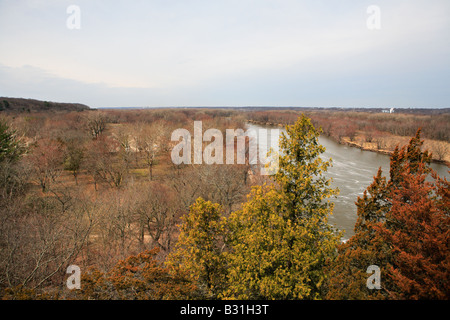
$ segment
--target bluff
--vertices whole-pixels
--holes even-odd
[[[0,97],[0,112],[36,112],[59,111],[80,111],[92,109],[88,106],[83,104],[77,103],[69,103],[53,102],[30,99],[20,98]]]

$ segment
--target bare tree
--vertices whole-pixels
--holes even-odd
[[[74,143],[69,143],[66,148],[64,164],[64,168],[67,170],[71,171],[77,185],[78,185],[78,176],[81,169],[85,151],[83,147]]]
[[[127,170],[130,169],[132,160],[133,153],[132,144],[132,140],[129,128],[128,126],[121,126],[114,135],[119,144],[119,155],[125,163]]]
[[[153,179],[153,168],[157,161],[158,157],[168,150],[169,141],[169,137],[166,125],[162,122],[158,122],[149,124],[142,126],[140,132],[136,135],[137,137],[136,144],[139,151],[143,154],[149,173],[149,178],[151,182]]]
[[[447,156],[449,152],[449,150],[448,143],[447,143],[443,141],[433,141],[431,148],[432,152],[437,156],[437,159],[441,161],[445,159]]]
[[[220,204],[226,209],[227,213],[231,213],[234,205],[239,204],[243,201],[246,194],[250,191],[247,182],[247,172],[250,166],[246,165],[229,164],[227,165],[203,165],[198,168],[199,183],[204,185],[202,197]]]
[[[198,172],[194,166],[185,165],[185,168],[173,167],[172,168],[171,172],[167,174],[168,184],[176,191],[178,200],[182,206],[184,212],[189,212],[189,206],[194,203],[196,199],[204,193],[205,185],[201,181]]]
[[[375,141],[377,145],[377,149],[382,150],[380,149],[384,149],[387,147],[388,137],[382,132],[377,132],[373,134],[373,140]]]
[[[137,217],[140,227],[140,233],[139,237],[141,245],[145,243],[145,230],[151,239],[150,247],[157,246],[166,252],[170,251],[176,220],[179,216],[181,212],[181,207],[176,200],[177,196],[169,187],[157,182],[152,182],[144,187],[142,186],[139,191],[139,206],[136,212]]]
[[[87,242],[90,233],[95,221],[93,213],[81,206],[73,207],[69,210],[62,211],[54,204],[54,198],[36,198],[27,203],[20,202],[8,207],[7,215],[2,215],[2,224],[0,228],[0,241],[2,245],[0,264],[1,273],[0,286],[15,287],[19,285],[29,288],[38,288],[50,283],[61,282],[66,267],[75,261],[78,255]]]
[[[128,166],[124,159],[118,156],[118,152],[120,149],[120,144],[117,140],[107,137],[102,137],[92,141],[87,148],[87,154],[85,160],[85,165],[88,171],[93,177],[97,189],[97,183],[101,181],[108,183],[109,186],[118,188],[121,187],[128,173]]]
[[[373,141],[373,137],[374,135],[373,131],[369,130],[368,129],[365,133],[365,141],[370,143],[371,142]]]
[[[92,138],[96,139],[105,131],[106,127],[107,120],[106,115],[99,111],[91,111],[86,118],[86,124],[89,131],[92,137]]]
[[[47,139],[42,139],[36,143],[36,145],[32,152],[28,157],[29,161],[34,173],[33,175],[40,185],[43,192],[46,192],[50,186],[50,184],[56,181],[63,171],[63,146],[58,141]]]

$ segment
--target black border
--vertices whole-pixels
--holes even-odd
[[[15,316],[37,317],[36,316],[63,318],[67,316],[81,318],[99,317],[103,319],[111,317],[117,318],[150,319],[165,319],[169,320],[176,319],[317,319],[329,320],[322,317],[350,317],[365,318],[373,316],[379,318],[393,316],[392,312],[398,313],[402,318],[410,316],[420,317],[424,314],[436,315],[440,312],[448,311],[449,300],[434,301],[411,301],[333,301],[329,300],[311,301],[283,301],[229,300],[149,301],[113,301],[61,300],[55,301],[51,300],[5,301],[0,301],[1,314],[7,315],[9,311]],[[181,315],[181,307],[214,307],[215,310],[211,317],[204,315]],[[246,314],[225,314],[225,305],[244,305],[243,310],[248,304],[250,312]],[[268,305],[266,313],[252,314],[250,306]]]

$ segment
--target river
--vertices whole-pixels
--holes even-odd
[[[358,196],[362,196],[364,190],[372,183],[375,174],[381,166],[384,176],[388,177],[389,173],[390,156],[340,144],[325,136],[320,136],[319,143],[327,149],[321,156],[324,160],[332,159],[332,165],[327,171],[326,176],[332,179],[331,187],[338,187],[340,191],[339,195],[335,198],[331,199],[335,206],[333,212],[329,219],[330,223],[340,230],[344,230],[345,232],[343,240],[349,239],[354,233],[354,226],[356,222],[357,214],[355,202]],[[449,179],[450,175],[447,166],[443,164],[432,163],[431,167],[437,172],[439,176]],[[270,128],[248,123],[247,128],[250,136],[255,136],[258,129],[270,129]],[[258,144],[261,145],[267,144],[267,140],[263,135],[259,135]],[[271,135],[270,138],[272,145],[280,137],[276,135]],[[284,131],[284,128],[279,131]]]

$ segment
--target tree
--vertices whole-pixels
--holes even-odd
[[[2,223],[0,229],[0,243],[2,243],[2,250],[0,250],[0,289],[7,287],[16,288],[41,289],[50,285],[60,284],[65,275],[64,271],[71,262],[75,261],[87,241],[95,221],[92,211],[87,207],[80,205],[64,211],[60,210],[52,197],[41,198],[32,196],[27,202],[17,203],[15,208],[9,207],[5,215],[2,215]]]
[[[338,248],[338,257],[329,264],[330,279],[327,298],[335,299],[443,298],[449,295],[443,279],[449,275],[448,244],[449,227],[448,212],[448,182],[439,178],[428,166],[432,155],[421,149],[423,142],[420,138],[420,129],[407,146],[396,148],[391,156],[390,171],[390,178],[387,182],[380,169],[373,182],[356,202],[358,218],[355,227],[355,235]],[[367,276],[363,274],[370,265],[376,265],[381,269],[382,281],[381,290],[369,290],[366,285]],[[426,182],[425,178],[429,178],[430,173],[434,182]]]
[[[25,152],[26,150],[20,138],[17,137],[16,131],[11,129],[4,120],[0,120],[0,202],[7,199],[11,200],[19,194],[22,194],[27,183],[26,179],[28,172],[27,168],[24,166],[23,161],[20,161],[21,157]]]
[[[256,187],[241,210],[232,213],[229,219],[229,248],[228,286],[223,296],[247,299],[314,299],[322,297],[322,288],[326,275],[323,269],[326,260],[334,255],[339,236],[328,223],[328,216],[332,211],[332,205],[326,199],[337,193],[337,190],[329,188],[329,181],[323,175],[330,163],[322,160],[319,156],[325,149],[317,143],[320,131],[315,129],[309,119],[302,115],[294,125],[286,127],[287,134],[283,134],[280,140],[281,154],[279,161],[279,170],[273,177],[275,184],[265,187]]]
[[[235,205],[240,205],[243,200],[245,200],[245,195],[249,193],[249,188],[246,182],[247,176],[248,165],[242,164],[216,165],[213,164],[209,165],[199,166],[196,171],[199,182],[205,187],[201,191],[201,196],[213,202],[221,204],[224,208],[227,214],[230,214]]]
[[[437,159],[441,161],[445,160],[449,152],[449,150],[448,143],[443,141],[434,141],[432,145],[432,149],[437,156]]]
[[[286,127],[286,134],[282,133],[280,140],[280,147],[279,170],[274,176],[274,180],[280,187],[280,191],[283,196],[287,198],[288,212],[290,218],[299,223],[303,220],[315,216],[320,217],[320,223],[324,226],[328,226],[326,217],[332,212],[332,204],[328,201],[323,201],[337,194],[338,190],[329,188],[330,180],[325,177],[324,173],[331,164],[331,161],[324,161],[319,157],[326,149],[317,142],[321,131],[314,128],[310,120],[306,117],[303,114],[294,125]]]
[[[389,244],[394,258],[387,266],[387,276],[393,287],[386,287],[390,298],[399,299],[450,299],[450,288],[447,282],[450,277],[450,245],[449,184],[446,179],[442,180],[434,174],[434,182],[426,181],[426,173],[425,166],[422,162],[413,175],[408,167],[401,173],[402,177],[400,184],[392,190],[390,196],[392,203],[391,209],[386,215],[386,222],[376,224],[376,231],[385,243]]]
[[[195,181],[201,182],[198,172],[194,166],[190,166],[181,170],[173,166],[168,175],[169,181],[169,185],[176,191],[177,195],[177,199],[181,204],[184,212],[188,212],[191,205],[200,197],[205,198],[203,190],[206,186],[202,183],[191,183]]]
[[[9,109],[10,105],[8,101],[6,100],[4,100],[2,101],[5,109]]]
[[[385,220],[386,213],[389,211],[390,205],[388,198],[388,194],[386,178],[382,176],[382,171],[380,167],[372,183],[364,192],[362,197],[358,197],[356,202],[357,210],[357,219],[354,230],[355,234],[347,241],[338,246],[338,254],[336,258],[328,261],[327,265],[328,281],[326,285],[327,289],[326,299],[383,299],[385,293],[377,290],[368,290],[366,283],[368,276],[366,272],[367,268],[371,265],[375,265],[380,266],[382,274],[386,272],[384,266],[386,262],[388,249],[386,245],[375,231],[374,226],[377,223]]]
[[[149,125],[144,126],[141,130],[138,137],[137,144],[138,150],[144,154],[144,158],[149,172],[149,178],[151,182],[153,179],[153,168],[156,163],[158,157],[163,151],[166,147],[167,142],[167,138],[164,131],[164,125],[161,123],[153,123],[151,126]]]
[[[23,146],[18,138],[17,139],[16,131],[11,129],[6,122],[0,119],[0,163],[6,160],[14,161],[18,159],[25,151]]]
[[[63,170],[63,156],[62,145],[57,141],[49,139],[42,139],[36,143],[36,144],[28,158],[33,168],[35,178],[41,187],[43,192],[48,191],[52,183],[59,177]]]
[[[89,173],[93,176],[96,188],[97,186],[97,182],[102,181],[108,183],[110,187],[120,188],[122,186],[128,172],[126,160],[117,156],[117,150],[121,147],[118,141],[109,137],[100,136],[96,139],[91,141],[87,148],[87,154],[85,158],[85,164]]]
[[[83,299],[112,300],[136,299],[141,300],[159,300],[192,299],[198,297],[198,290],[194,283],[184,274],[174,272],[156,259],[158,252],[156,248],[152,250],[148,250],[120,261],[113,267],[111,271],[104,273],[95,268],[83,273],[81,280],[82,283],[81,290],[75,292],[75,298]]]
[[[169,253],[171,247],[175,229],[175,219],[179,217],[181,207],[176,200],[176,196],[172,190],[166,186],[157,182],[152,183],[139,186],[139,190],[140,196],[137,196],[138,204],[136,210],[136,220],[138,221],[140,232],[138,236],[141,246],[144,246],[145,230],[151,239],[151,247],[156,246]]]
[[[309,289],[306,284],[308,280],[305,272],[298,272],[299,266],[309,267],[311,255],[307,253],[301,241],[293,241],[293,237],[306,235],[297,233],[300,231],[290,220],[284,219],[280,209],[283,205],[278,192],[274,188],[257,186],[253,188],[248,200],[241,210],[232,213],[228,222],[228,226],[232,230],[230,235],[231,251],[228,258],[230,264],[227,288],[223,295],[227,297],[234,297],[238,299],[283,299],[302,298],[308,296]]]
[[[67,145],[64,163],[64,168],[67,170],[71,171],[77,185],[78,185],[78,180],[77,178],[83,161],[84,155],[84,148],[76,145],[73,143],[71,143]]]
[[[385,133],[376,131],[374,134],[373,140],[375,140],[377,148],[377,149],[382,150],[380,149],[385,149],[389,140],[388,136]]]
[[[173,266],[177,270],[182,270],[190,274],[190,276],[198,285],[205,297],[217,297],[222,290],[225,278],[225,255],[224,251],[225,247],[225,220],[222,214],[222,209],[220,205],[198,198],[195,203],[191,206],[188,214],[182,217],[182,223],[180,227],[180,235],[174,252],[169,255],[168,260],[169,266]]]
[[[106,127],[107,118],[104,114],[98,111],[92,111],[87,117],[86,122],[87,128],[91,135],[93,139],[96,139],[105,131]]]
[[[129,131],[129,130],[126,126],[125,128],[121,126],[122,127],[119,127],[115,135],[116,140],[118,143],[119,151],[119,155],[125,165],[127,170],[129,170],[131,165],[132,159],[132,153],[133,153]]]

